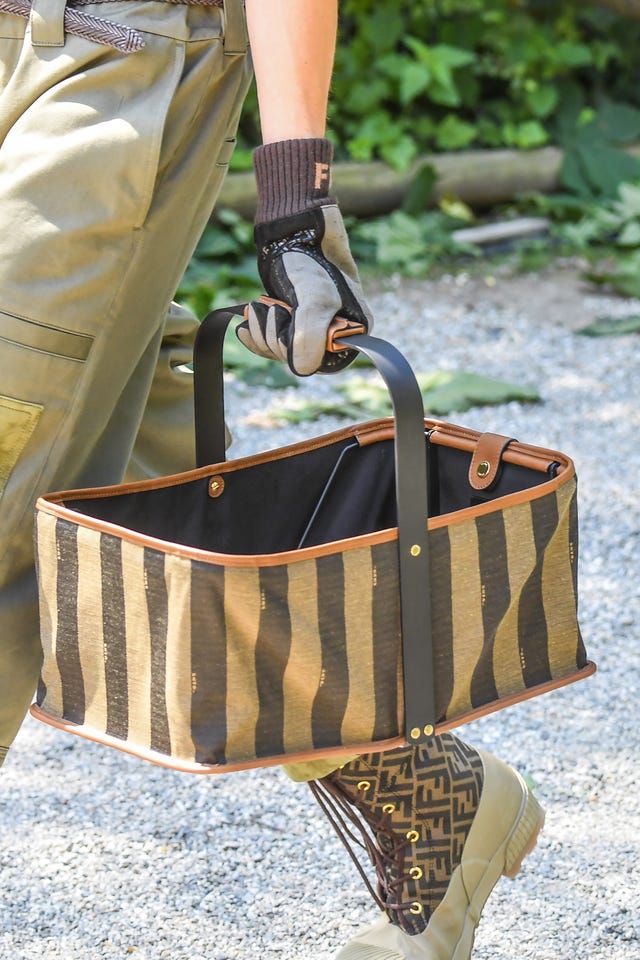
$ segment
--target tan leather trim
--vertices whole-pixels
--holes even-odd
[[[236,763],[210,765],[178,761],[151,750],[136,748],[125,742],[85,726],[76,724],[53,717],[34,703],[29,710],[33,717],[55,728],[116,749],[161,766],[181,772],[197,774],[215,774],[308,761],[331,757],[342,758],[346,753],[361,754],[384,751],[407,745],[404,736],[373,742],[352,744]],[[585,667],[560,679],[541,684],[466,713],[436,726],[436,733],[440,734],[457,728],[471,721],[518,703],[593,675],[596,671],[596,663],[588,662]]]
[[[36,504],[37,509],[89,529],[111,534],[132,543],[153,548],[168,554],[215,564],[238,567],[266,567],[299,562],[348,550],[364,548],[397,539],[397,528],[389,528],[374,533],[281,553],[242,555],[211,552],[145,536],[127,528],[91,517],[82,515],[59,504],[40,497]],[[538,486],[478,505],[429,519],[427,529],[432,530],[456,524],[525,502],[537,499],[555,490],[572,479],[572,475],[564,474]]]
[[[488,490],[495,482],[500,466],[503,452],[513,439],[502,435],[491,433],[483,433],[478,440],[470,465],[468,479],[472,488],[479,491]]]
[[[486,716],[499,710],[533,698],[559,688],[589,677],[596,673],[597,665],[590,661],[584,667],[561,678],[546,682],[526,689],[518,693],[505,697],[436,725],[436,733],[443,733],[457,728],[473,720]]]
[[[114,535],[132,543],[153,548],[172,555],[219,565],[239,567],[264,567],[299,562],[348,550],[365,548],[397,539],[397,528],[390,528],[365,535],[282,553],[241,555],[220,553],[198,549],[143,535],[124,527],[80,514],[62,505],[65,500],[96,499],[179,485],[200,478],[223,474],[272,460],[284,459],[352,437],[364,444],[393,435],[393,418],[387,418],[345,428],[323,436],[285,447],[232,461],[228,461],[176,475],[114,486],[65,491],[48,494],[38,499],[36,509],[90,529]],[[556,461],[560,466],[557,476],[535,487],[430,519],[428,529],[438,529],[542,497],[570,481],[576,473],[572,461],[563,453],[512,442],[503,455],[504,460],[544,472],[550,463]],[[424,429],[433,430],[431,441],[445,446],[474,451],[481,434],[452,424],[426,419]]]
[[[389,440],[394,438],[394,429],[393,422],[373,431],[361,432],[356,435],[359,445],[363,447],[377,442]]]
[[[545,472],[550,463],[556,462],[560,465],[558,475],[566,470],[570,470],[572,474],[575,472],[573,462],[567,455],[555,450],[513,441],[504,452],[502,459],[507,462],[521,465],[541,472]],[[431,442],[450,447],[473,452],[481,434],[455,425],[442,423],[434,423],[434,431],[431,435]]]
[[[179,761],[154,751],[143,748],[136,748],[126,742],[85,726],[62,720],[51,715],[34,703],[30,708],[30,712],[33,717],[55,728],[113,748],[161,766],[181,772],[196,774],[216,774],[300,762],[306,762],[323,758],[341,758],[348,754],[362,754],[392,749],[405,745],[404,737],[391,738],[383,741],[360,743],[294,753],[279,756],[226,764],[209,765],[186,761]]]
[[[52,503],[63,501],[69,499],[96,499],[156,489],[162,489],[222,473],[227,473],[276,460],[285,459],[330,445],[349,438],[358,439],[361,431],[366,432],[370,424],[365,423],[361,425],[351,425],[334,432],[273,450],[264,451],[258,454],[206,466],[182,473],[115,485],[61,491],[45,494],[43,498]],[[386,421],[372,421],[372,425]]]
[[[78,513],[59,504],[47,502],[43,497],[36,502],[36,509],[48,514],[53,515],[77,525],[103,533],[108,533],[128,542],[155,549],[167,554],[214,564],[237,567],[265,567],[298,562],[349,550],[365,548],[369,546],[397,539],[397,528],[391,528],[371,534],[281,553],[248,555],[220,553],[189,547],[140,534],[130,529]]]

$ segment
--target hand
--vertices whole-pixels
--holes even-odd
[[[269,222],[258,223],[255,228],[259,272],[268,296],[286,303],[292,308],[255,301],[248,305],[245,321],[237,328],[238,339],[251,351],[262,356],[286,362],[296,375],[305,376],[318,372],[337,372],[352,362],[358,354],[354,349],[331,354],[325,350],[328,328],[336,315],[363,323],[370,332],[373,326],[373,317],[363,295],[357,269],[352,257],[342,218],[337,204],[329,203]]]

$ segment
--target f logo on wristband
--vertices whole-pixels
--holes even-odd
[[[320,190],[328,186],[330,177],[330,167],[329,163],[317,162],[315,164],[315,178],[314,187],[316,190]]]

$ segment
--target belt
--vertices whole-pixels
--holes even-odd
[[[132,53],[144,47],[145,41],[139,32],[124,25],[85,12],[76,8],[89,3],[102,2],[116,2],[116,0],[71,0],[72,5],[67,6],[64,13],[64,28],[66,33],[96,42],[116,49],[124,53]],[[29,20],[31,13],[31,0],[0,0],[0,11],[15,15]],[[213,7],[223,7],[225,0],[161,0],[171,3]]]

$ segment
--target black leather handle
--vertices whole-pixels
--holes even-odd
[[[390,394],[396,423],[394,441],[404,677],[405,733],[408,744],[419,744],[433,734],[435,729],[435,699],[431,623],[429,554],[427,528],[427,472],[423,401],[413,371],[404,356],[388,342],[366,334],[348,336],[348,346],[365,354],[374,364],[383,378]],[[222,355],[225,332],[232,318],[245,312],[243,304],[212,312],[202,322],[194,347],[194,370],[196,453],[198,467],[225,460],[224,396]],[[347,346],[347,342],[337,341],[336,347]]]

